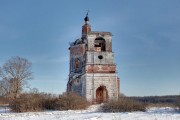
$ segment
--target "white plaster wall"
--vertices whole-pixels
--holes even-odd
[[[86,55],[87,61],[85,61],[89,64],[114,64],[114,53],[112,52],[95,52],[87,51]],[[103,56],[103,59],[99,59],[98,56],[101,55]]]
[[[106,51],[112,51],[112,37],[108,35],[104,36],[104,38],[106,42]]]
[[[86,75],[84,75],[81,77],[82,81],[82,94],[81,92],[82,96],[86,97]]]
[[[92,100],[94,99],[92,98],[96,99],[96,89],[102,85],[106,86],[107,92],[108,90],[108,95],[109,99],[117,99],[118,95],[117,77],[117,74],[105,74],[95,73],[94,75],[92,74],[86,74],[86,96],[87,100],[91,101]]]

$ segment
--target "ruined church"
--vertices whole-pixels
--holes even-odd
[[[118,98],[120,91],[120,80],[118,76],[117,75],[116,65],[114,62],[114,53],[112,50],[112,35],[110,32],[92,31],[89,22],[88,12],[85,18],[84,19],[85,23],[82,27],[82,34],[81,38],[78,39],[71,43],[69,48],[70,52],[70,58],[69,79],[67,85],[67,92],[76,92],[83,96],[89,101],[94,103],[100,103],[105,102],[112,99],[114,100]]]

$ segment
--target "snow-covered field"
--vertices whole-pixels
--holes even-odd
[[[0,120],[180,120],[180,113],[176,110],[172,108],[151,108],[149,109],[145,112],[133,112],[115,113],[103,113],[98,110],[99,106],[100,105],[92,105],[86,110],[77,110],[59,111],[55,111],[37,112],[17,113],[13,113],[9,111],[9,109],[0,108]]]

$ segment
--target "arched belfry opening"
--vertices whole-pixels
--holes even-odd
[[[96,91],[96,102],[98,103],[102,103],[107,101],[108,99],[108,92],[106,88],[106,86],[101,86],[97,88]]]
[[[99,37],[95,39],[94,43],[95,51],[101,52],[102,51],[106,51],[106,46],[105,39],[101,37]]]

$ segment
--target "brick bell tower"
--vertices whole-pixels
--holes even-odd
[[[118,98],[120,91],[120,80],[117,75],[116,66],[114,62],[114,52],[112,52],[112,35],[110,32],[92,31],[89,22],[88,12],[85,18],[84,17],[85,23],[82,27],[82,38],[78,39],[71,43],[69,48],[70,52],[70,62],[69,79],[67,85],[67,92],[76,92],[83,96],[85,96],[88,101],[93,102],[99,103],[104,102],[110,99],[114,99],[114,100]]]

